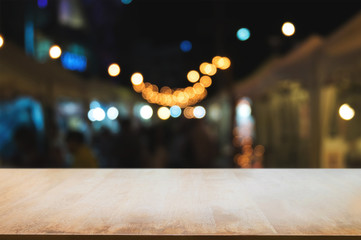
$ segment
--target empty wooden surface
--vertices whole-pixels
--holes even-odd
[[[0,237],[36,235],[62,236],[89,235],[114,237],[119,236],[137,237],[141,235],[152,236],[156,235],[167,236],[252,236],[256,239],[277,236],[361,236],[361,169],[263,169],[255,170],[233,169],[0,169]]]

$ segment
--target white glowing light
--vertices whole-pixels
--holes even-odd
[[[93,122],[97,120],[95,119],[94,114],[94,109],[91,109],[89,110],[87,116],[88,114],[88,119]]]
[[[350,120],[354,117],[355,113],[354,109],[352,108],[347,104],[343,104],[339,109],[339,114],[342,119],[346,120]]]
[[[237,111],[241,117],[246,118],[250,116],[251,114],[251,108],[249,104],[245,103],[242,103],[237,106]]]
[[[131,81],[133,85],[138,85],[142,84],[143,80],[143,77],[141,73],[137,72],[135,73],[131,76]]]
[[[99,107],[98,107],[94,109],[93,110],[93,116],[96,121],[100,121],[104,120],[106,114],[105,113],[103,109]]]
[[[118,64],[115,63],[111,64],[108,68],[108,74],[113,77],[115,77],[119,75],[121,70]]]
[[[206,114],[206,111],[204,107],[200,106],[196,106],[193,111],[193,114],[195,118],[199,119],[203,118]]]
[[[49,54],[51,58],[56,59],[60,57],[62,52],[61,48],[59,46],[55,45],[53,46],[49,49]]]
[[[153,108],[152,110],[151,106],[147,105],[145,105],[141,107],[140,112],[140,116],[144,119],[146,120],[151,118],[153,114]]]
[[[4,38],[0,35],[0,48],[3,46],[4,42]]]
[[[110,107],[107,111],[107,117],[111,120],[113,120],[117,118],[119,114],[119,113],[118,109],[114,107]]]
[[[295,32],[295,28],[293,24],[289,22],[285,22],[282,27],[282,31],[285,36],[292,36]]]

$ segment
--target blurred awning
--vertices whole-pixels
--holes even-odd
[[[280,81],[287,80],[296,81],[305,85],[312,86],[317,81],[323,82],[334,81],[339,81],[342,75],[357,81],[361,82],[361,13],[353,18],[339,30],[324,40],[318,36],[311,36],[296,48],[284,57],[271,59],[262,66],[254,73],[245,79],[241,79],[234,89],[234,93],[236,97],[261,95],[268,89]]]

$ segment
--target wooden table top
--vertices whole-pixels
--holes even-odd
[[[26,239],[15,237],[22,236],[52,237],[81,235],[103,237],[117,237],[122,236],[132,237],[148,236],[179,237],[224,236],[253,237],[248,239],[281,239],[273,236],[357,236],[361,238],[361,169],[190,169],[0,169],[0,238]]]

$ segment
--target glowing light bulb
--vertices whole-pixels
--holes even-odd
[[[100,121],[104,120],[105,116],[105,113],[103,109],[99,107],[98,107],[94,109],[93,110],[93,116],[96,121]]]
[[[170,115],[170,110],[166,107],[160,107],[158,110],[157,115],[158,113],[158,117],[162,120],[166,120],[169,119]]]
[[[2,35],[0,35],[0,49],[4,44],[4,37],[3,39]]]
[[[151,118],[153,114],[153,108],[152,110],[151,106],[147,105],[145,105],[141,107],[140,112],[140,116],[144,119],[146,120]]]
[[[137,72],[138,73],[134,73],[131,77],[131,81],[133,85],[139,85],[143,83],[143,77],[141,73]]]
[[[170,109],[170,113],[173,118],[177,118],[181,115],[182,111],[180,107],[176,105],[174,107],[173,105]]]
[[[206,111],[204,107],[200,106],[196,106],[193,110],[193,114],[195,118],[199,119],[203,118],[206,114]]]
[[[339,114],[342,119],[346,120],[350,120],[354,117],[355,113],[354,109],[349,106],[349,105],[345,103],[345,104],[342,105],[339,109]]]
[[[242,41],[245,41],[249,39],[250,35],[250,31],[246,28],[242,28],[238,30],[236,36],[237,34],[237,38]]]
[[[121,70],[118,64],[115,63],[111,64],[108,68],[108,74],[113,77],[115,77],[119,75]]]
[[[192,70],[188,72],[187,77],[188,81],[192,83],[193,83],[197,82],[200,76],[198,72],[194,70]]]
[[[206,88],[211,86],[212,82],[212,79],[208,76],[202,76],[200,79],[200,83]]]
[[[97,120],[95,119],[94,114],[94,109],[91,109],[89,110],[87,115],[89,120],[93,122]]]
[[[242,118],[246,118],[250,117],[251,113],[251,108],[249,104],[245,103],[240,103],[237,107],[237,112]]]
[[[114,120],[118,117],[119,113],[118,109],[114,107],[110,107],[107,111],[107,116],[110,120]]]
[[[293,24],[289,22],[285,22],[282,27],[282,31],[285,36],[292,36],[295,32],[295,28]]]
[[[49,50],[49,54],[52,59],[56,59],[60,57],[62,52],[61,48],[57,45],[53,45]]]

